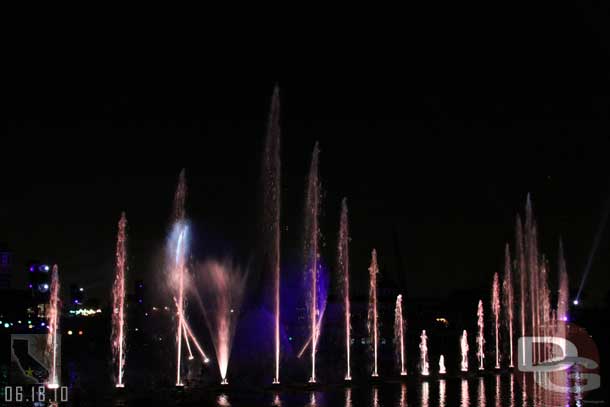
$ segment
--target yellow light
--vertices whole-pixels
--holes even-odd
[[[72,329],[71,331],[70,329],[67,333],[69,334],[67,335],[72,335],[73,333]]]

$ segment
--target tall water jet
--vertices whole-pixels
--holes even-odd
[[[182,358],[182,337],[184,328],[183,326],[185,317],[184,313],[185,304],[184,291],[186,267],[186,251],[187,227],[185,223],[185,202],[187,189],[186,184],[185,172],[183,168],[179,176],[179,180],[174,199],[174,228],[170,242],[169,248],[170,264],[170,276],[171,282],[174,287],[177,304],[177,318],[176,337],[177,353],[176,358],[177,362],[176,373],[176,386],[184,386],[181,378]]]
[[[499,328],[500,306],[500,291],[499,278],[498,273],[494,273],[492,288],[492,310],[494,317],[495,341],[495,368],[500,370],[500,359],[499,336]]]
[[[548,264],[544,255],[542,255],[542,260],[539,269],[539,290],[538,294],[540,297],[539,320],[539,332],[544,339],[540,347],[540,354],[539,361],[543,362],[547,360],[549,356],[549,343],[547,339],[551,334],[549,330],[552,316],[550,300],[550,291],[548,281]]]
[[[505,252],[505,256],[504,277],[502,286],[503,300],[504,307],[507,326],[509,339],[509,367],[514,368],[513,353],[513,336],[514,328],[513,330],[514,316],[514,295],[512,270],[509,245],[506,243]]]
[[[59,321],[61,304],[59,298],[59,291],[60,287],[58,273],[58,266],[55,264],[52,269],[51,279],[50,298],[46,314],[48,326],[48,331],[46,345],[46,354],[49,359],[51,368],[47,386],[50,389],[55,389],[59,388],[59,378],[57,354],[58,349]]]
[[[316,354],[319,330],[318,292],[319,288],[318,278],[319,270],[319,240],[320,236],[319,225],[319,215],[321,187],[318,174],[319,156],[319,146],[317,141],[313,150],[308,179],[307,190],[305,213],[305,247],[304,251],[305,255],[306,273],[308,275],[310,283],[310,292],[308,304],[310,320],[311,346],[311,374],[309,382],[316,383]]]
[[[446,370],[444,358],[444,355],[440,355],[439,362],[439,374],[444,375],[442,374],[446,374]]]
[[[468,354],[469,348],[467,336],[467,331],[463,329],[463,333],[460,340],[461,356],[461,363],[460,368],[462,372],[467,372],[468,370]]]
[[[116,365],[117,372],[115,379],[115,385],[118,389],[124,387],[123,377],[126,358],[126,337],[125,332],[126,328],[125,307],[125,275],[127,267],[126,229],[127,221],[125,213],[123,212],[119,221],[116,246],[116,264],[115,271],[116,273],[112,291],[112,299],[113,303],[112,314],[112,327],[111,340],[113,355],[113,360]]]
[[[484,336],[484,313],[482,300],[480,300],[478,304],[478,308],[477,315],[478,319],[477,322],[478,330],[478,334],[476,340],[478,347],[476,354],[479,362],[479,370],[484,370],[484,357],[485,359],[484,350],[484,345],[485,341]]]
[[[568,313],[569,299],[568,301],[569,291],[569,282],[564,254],[563,245],[561,239],[559,242],[558,269],[559,273],[559,287],[557,309],[557,319],[560,321],[566,322],[569,320]]]
[[[168,285],[172,292],[172,297],[176,306],[176,386],[180,387],[184,385],[182,381],[182,342],[185,341],[189,355],[189,359],[194,359],[190,347],[191,339],[202,357],[204,363],[208,363],[208,359],[192,332],[186,320],[186,302],[185,291],[188,281],[187,265],[188,251],[188,226],[186,221],[185,204],[187,188],[186,183],[185,173],[183,169],[180,174],[178,184],[174,198],[172,229],[166,245],[166,273]]]
[[[527,292],[526,288],[527,280],[527,271],[526,267],[523,229],[520,216],[517,216],[515,231],[515,243],[517,259],[516,262],[519,276],[520,312],[520,329],[521,337],[526,337],[526,314]],[[526,355],[525,342],[523,342],[521,352],[522,358],[520,362],[524,366],[526,362]]]
[[[442,380],[439,380],[439,407],[445,407],[446,405],[446,382],[444,379],[440,379]]]
[[[231,349],[246,282],[247,274],[229,262],[208,261],[201,265],[199,269],[202,285],[200,289],[204,294],[203,305],[204,314],[215,349],[221,378],[221,384],[228,384],[227,373]]]
[[[428,376],[429,374],[428,350],[426,330],[422,330],[420,337],[420,342],[419,346],[420,352],[420,371],[422,376]]]
[[[405,322],[403,317],[402,300],[402,295],[398,295],[396,301],[395,310],[394,333],[394,339],[395,351],[396,359],[400,368],[400,373],[402,377],[407,375],[405,359],[404,336],[405,326]]]
[[[274,315],[274,339],[275,369],[274,384],[280,384],[280,270],[281,234],[280,222],[281,204],[281,180],[280,129],[280,110],[279,87],[276,85],[272,98],[265,143],[263,163],[263,182],[264,196],[263,209],[264,213],[265,257],[265,264],[269,269],[273,277]]]
[[[345,380],[351,380],[351,321],[350,298],[349,263],[349,232],[348,213],[347,200],[344,198],[341,205],[338,252],[338,263],[342,284],[344,310],[345,328],[346,363],[346,369]]]
[[[377,259],[377,254],[374,248],[372,252],[371,264],[369,268],[369,275],[370,279],[369,290],[368,324],[369,337],[373,348],[373,358],[374,366],[372,374],[373,378],[378,376],[378,320],[377,297],[377,274],[379,273]]]

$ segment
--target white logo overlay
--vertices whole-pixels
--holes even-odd
[[[586,357],[579,356],[578,347],[571,341],[563,337],[547,336],[527,336],[518,338],[518,371],[532,373],[533,380],[538,387],[551,392],[567,394],[582,394],[600,388],[601,384],[600,375],[594,372],[586,372],[586,370],[598,369],[599,365],[597,361]]]

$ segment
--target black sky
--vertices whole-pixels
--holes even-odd
[[[59,263],[66,281],[79,281],[95,295],[105,297],[111,280],[116,223],[122,210],[126,210],[130,226],[130,257],[134,276],[147,276],[155,266],[156,255],[163,244],[179,169],[186,168],[190,190],[188,209],[195,226],[198,257],[223,252],[248,261],[255,242],[260,156],[273,83],[281,87],[285,249],[298,246],[305,178],[313,143],[320,140],[322,181],[325,192],[323,222],[326,261],[333,265],[340,199],[347,195],[351,211],[353,268],[366,270],[370,248],[378,248],[382,273],[389,275],[400,267],[396,247],[401,254],[407,287],[416,296],[444,296],[454,289],[489,286],[493,272],[502,270],[503,244],[512,240],[514,219],[530,191],[539,220],[543,250],[554,263],[558,238],[563,237],[572,285],[578,284],[610,191],[608,121],[610,98],[608,29],[603,23],[607,11],[590,4],[577,3],[523,13],[494,8],[487,19],[463,10],[451,25],[439,20],[426,31],[393,27],[369,36],[364,32],[309,47],[297,42],[273,52],[280,61],[265,67],[266,51],[254,56],[235,52],[224,75],[216,72],[227,59],[208,50],[184,52],[175,44],[156,49],[153,43],[111,50],[95,41],[87,47],[45,50],[31,62],[17,58],[4,99],[6,120],[0,144],[0,237],[14,252],[19,268],[30,258],[45,258]],[[608,290],[610,232],[604,232],[585,293],[600,299]]]

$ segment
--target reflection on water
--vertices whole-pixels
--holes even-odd
[[[424,381],[412,380],[401,382],[394,380],[378,383],[374,386],[364,383],[357,383],[352,387],[326,386],[317,391],[300,390],[295,387],[284,390],[262,391],[241,391],[234,389],[229,393],[220,394],[206,389],[198,393],[182,394],[178,399],[175,393],[160,393],[141,403],[134,404],[134,398],[115,397],[110,404],[114,407],[138,407],[143,404],[152,407],[170,406],[179,407],[194,406],[211,407],[340,407],[526,407],[593,406],[582,399],[583,395],[568,398],[564,395],[553,395],[536,387],[532,376],[527,376],[527,386],[523,386],[519,372],[515,374],[487,375],[480,377],[445,377],[441,379]],[[100,407],[105,407],[109,405],[101,403]]]
[[[345,391],[345,407],[352,407],[352,392],[351,388],[347,387]]]
[[[485,407],[486,405],[485,389],[485,385],[483,377],[479,377],[478,390],[478,407]]]
[[[428,407],[429,405],[429,384],[427,381],[423,381],[425,382],[422,382],[421,397],[421,406],[424,407]]]
[[[407,407],[407,385],[404,383],[402,383],[400,389],[400,395],[399,397],[397,406],[400,407]]]
[[[317,407],[317,404],[316,393],[312,391],[311,393],[310,391],[309,404],[306,406],[311,407]]]
[[[228,396],[224,394],[222,394],[217,397],[217,405],[221,407],[229,407],[231,406]]]
[[[501,407],[501,400],[500,396],[501,394],[501,390],[500,375],[496,374],[495,379],[495,403],[496,407]]]
[[[446,381],[444,380],[440,380],[439,383],[439,407],[445,407],[446,403]]]
[[[460,406],[463,407],[469,407],[470,403],[469,398],[469,387],[468,380],[464,379],[462,379],[461,384],[461,399]]]
[[[373,387],[372,406],[375,407],[380,407],[379,398],[379,391],[378,387]]]

